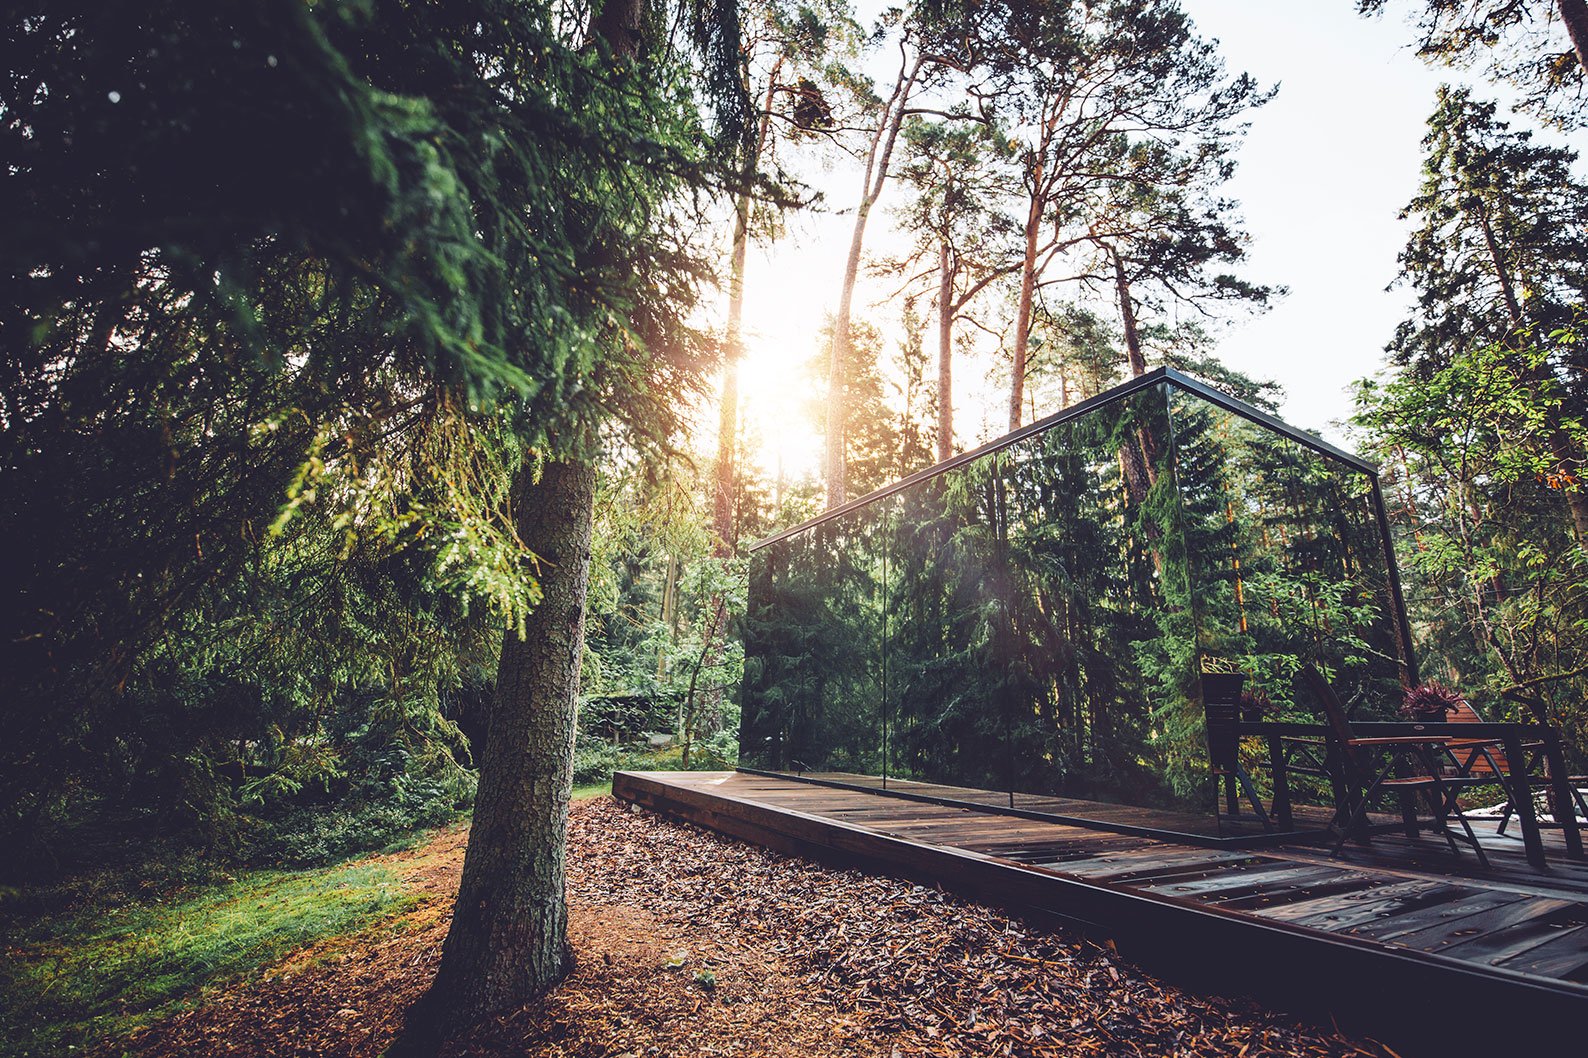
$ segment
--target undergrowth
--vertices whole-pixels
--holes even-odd
[[[613,772],[621,770],[651,771],[696,770],[732,770],[736,765],[738,752],[736,731],[727,731],[707,739],[697,740],[691,748],[691,758],[687,769],[683,767],[682,748],[676,741],[667,747],[656,749],[615,745],[596,739],[580,739],[576,744],[573,762],[573,778],[576,786],[610,782]]]

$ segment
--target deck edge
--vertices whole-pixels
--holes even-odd
[[[1170,896],[1142,893],[955,847],[931,845],[745,797],[714,794],[666,779],[667,773],[617,772],[612,789],[617,798],[757,844],[817,860],[933,884],[1015,911],[1064,920],[1114,938],[1126,955],[1150,970],[1193,977],[1200,989],[1254,993],[1266,1003],[1316,1014],[1318,1005],[1342,1023],[1360,1024],[1383,1037],[1411,1035],[1395,1042],[1416,1050],[1439,1031],[1415,1013],[1420,1010],[1470,1009],[1504,1013],[1500,1027],[1465,1025],[1449,1042],[1465,1053],[1476,1037],[1494,1031],[1494,1044],[1515,1043],[1514,1026],[1525,1023],[1531,1031],[1579,1032],[1588,1012],[1588,987],[1450,958],[1199,905]]]

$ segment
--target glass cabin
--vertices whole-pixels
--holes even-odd
[[[1294,678],[1301,663],[1319,663],[1357,719],[1391,719],[1401,683],[1413,676],[1409,639],[1374,466],[1175,371],[1160,369],[1002,439],[753,545],[746,620],[740,768],[919,797],[1147,831],[1217,837],[1249,836],[1254,826],[1210,747],[1205,673],[1245,673],[1247,719],[1317,721],[1321,715]],[[1328,791],[1317,789],[1318,818],[1327,820]],[[1263,784],[1261,760],[1242,770]],[[1256,746],[1231,743],[1229,752],[1256,754]]]

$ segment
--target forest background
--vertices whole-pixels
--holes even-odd
[[[840,0],[738,5],[741,85],[755,105],[737,131],[709,106],[722,87],[682,61],[712,50],[680,11],[667,11],[670,62],[649,96],[590,88],[585,64],[529,59],[524,40],[565,41],[590,19],[580,5],[461,5],[459,14],[380,16],[371,5],[289,6],[241,27],[174,2],[123,36],[147,46],[131,67],[95,61],[94,49],[132,52],[113,35],[73,36],[75,12],[41,4],[6,41],[7,240],[0,417],[0,552],[7,556],[0,795],[9,886],[30,886],[117,861],[203,878],[236,863],[325,863],[450,817],[469,805],[505,627],[519,629],[542,602],[544,572],[512,516],[519,465],[595,464],[588,617],[580,660],[575,782],[603,783],[615,767],[724,767],[734,762],[746,543],[1159,365],[1173,364],[1264,408],[1285,407],[1262,363],[1226,367],[1220,344],[1298,280],[1259,273],[1232,185],[1247,125],[1261,120],[1274,88],[1227,68],[1187,2],[1077,4],[1062,33],[1037,17],[942,18],[941,4],[859,13]],[[1314,423],[1380,462],[1425,672],[1461,688],[1491,717],[1525,716],[1517,695],[1539,697],[1578,747],[1588,746],[1588,598],[1584,594],[1588,197],[1571,144],[1582,137],[1582,70],[1567,3],[1363,4],[1452,81],[1427,99],[1420,172],[1407,172],[1402,253],[1381,266],[1406,305],[1346,424]],[[434,86],[489,81],[428,41],[463,42],[549,97],[579,84],[590,103],[576,113],[509,109],[481,121]],[[779,248],[837,230],[825,267]],[[817,326],[793,337],[763,305],[774,297]],[[584,174],[575,209],[542,189],[570,170]],[[650,291],[578,278],[602,270],[646,275]],[[215,138],[201,152],[169,131],[186,121]],[[714,162],[713,136],[738,135],[733,164]],[[158,76],[179,61],[195,72],[184,87]],[[215,140],[244,163],[217,174]],[[775,411],[754,404],[756,387],[786,395]],[[636,186],[635,157],[656,177]]]

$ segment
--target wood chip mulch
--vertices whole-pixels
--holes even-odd
[[[1345,1037],[1241,1002],[1190,994],[1141,972],[1109,949],[910,882],[833,870],[738,842],[603,799],[574,803],[569,834],[570,933],[578,961],[573,975],[543,1001],[454,1043],[447,1053],[470,1058],[526,1055],[577,1058],[731,1055],[807,1058],[834,1056],[1302,1056],[1393,1055],[1373,1042]],[[200,1005],[106,1047],[104,1053],[156,1057],[205,1054],[375,1058],[396,1035],[404,1009],[424,991],[436,968],[468,835],[462,827],[448,829],[420,848],[378,858],[403,873],[424,903],[396,920],[298,952],[258,978],[207,994]]]

